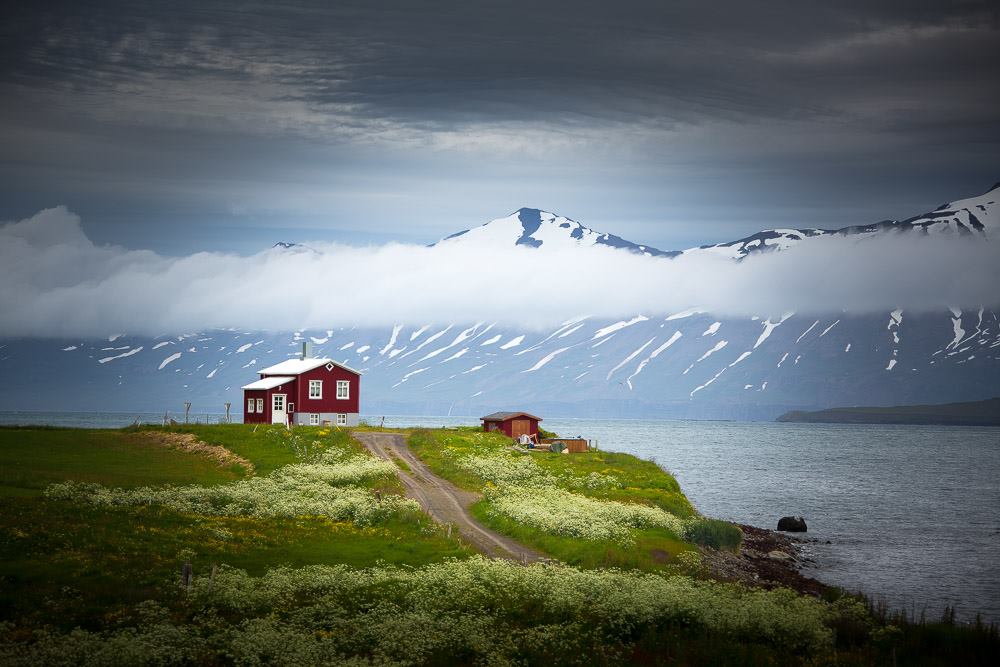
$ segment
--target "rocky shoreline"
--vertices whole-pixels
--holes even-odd
[[[738,523],[745,536],[738,553],[702,548],[703,561],[709,569],[713,577],[725,581],[739,582],[750,586],[768,589],[787,587],[802,593],[819,597],[834,588],[801,573],[800,567],[814,562],[802,554],[802,545],[808,538],[793,537],[784,533]]]

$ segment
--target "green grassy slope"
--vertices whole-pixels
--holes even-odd
[[[0,428],[0,495],[38,494],[50,483],[69,479],[125,487],[155,484],[218,484],[241,478],[241,471],[234,468],[221,468],[208,458],[193,456],[183,452],[149,443],[135,433],[119,430]]]
[[[419,566],[473,553],[422,515],[405,516],[366,527],[320,517],[202,516],[155,506],[98,507],[41,495],[48,484],[70,480],[96,483],[111,487],[178,485],[222,486],[243,476],[239,466],[221,467],[210,458],[150,444],[144,434],[165,429],[86,430],[17,428],[0,430],[0,610],[0,620],[37,616],[70,627],[99,620],[98,611],[155,597],[174,585],[183,562],[191,562],[198,574],[208,573],[213,565],[227,564],[258,575],[280,565],[296,566],[344,564],[359,568],[380,563]],[[253,462],[259,476],[283,466],[305,461],[332,447],[358,453],[361,447],[344,432],[303,428],[290,435],[286,430],[224,425],[179,427],[167,431],[194,433],[206,443],[223,445]],[[364,485],[385,494],[400,492],[398,479],[367,480]]]
[[[564,562],[581,567],[622,567],[653,571],[668,569],[689,571],[697,557],[694,544],[682,534],[665,527],[653,526],[634,528],[626,540],[582,538],[578,535],[562,534],[531,525],[496,510],[489,491],[495,481],[488,466],[478,471],[469,459],[494,461],[511,469],[528,463],[527,474],[536,466],[543,481],[526,482],[596,500],[659,508],[680,519],[705,528],[697,535],[710,534],[717,547],[736,548],[740,539],[740,530],[731,524],[697,518],[693,508],[674,477],[655,464],[627,454],[596,451],[566,455],[543,452],[520,454],[512,452],[509,439],[501,434],[483,432],[475,428],[413,431],[409,440],[411,448],[437,474],[468,490],[487,491],[487,497],[474,506],[473,512],[482,523],[551,555]],[[682,552],[688,552],[693,558],[677,559]],[[558,493],[552,503],[568,497]],[[516,487],[525,481],[508,480]],[[529,489],[527,495],[540,493]]]
[[[996,628],[916,623],[903,618],[872,615],[851,598],[830,603],[786,590],[764,591],[687,576],[697,572],[693,544],[667,526],[630,528],[625,544],[556,534],[496,512],[490,495],[502,492],[493,480],[514,470],[517,483],[555,499],[571,497],[616,508],[623,502],[661,517],[665,511],[685,525],[703,525],[670,475],[633,457],[597,452],[584,455],[513,454],[503,439],[466,430],[413,431],[412,445],[436,472],[467,488],[487,488],[487,499],[473,509],[484,522],[585,568],[538,564],[527,567],[477,557],[416,510],[399,511],[365,522],[267,511],[295,496],[321,495],[325,484],[368,498],[399,492],[398,481],[365,457],[346,433],[317,428],[277,429],[233,425],[166,429],[194,433],[204,442],[227,447],[255,465],[255,478],[239,466],[222,467],[210,457],[150,445],[148,435],[164,429],[105,431],[10,429],[0,433],[0,661],[5,666],[140,664],[160,665],[456,664],[905,665],[991,664],[1000,647]],[[131,501],[149,496],[134,487],[145,485],[180,494],[164,484],[185,484],[207,498],[228,498],[225,489],[271,489],[275,496],[241,496],[243,505],[192,503],[205,514]],[[106,485],[105,496],[122,502],[91,502],[89,495],[41,493],[46,483],[77,480]],[[178,583],[182,563],[193,564],[194,580],[186,589]],[[286,477],[290,485],[258,484]]]

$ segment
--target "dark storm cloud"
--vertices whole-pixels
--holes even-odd
[[[1000,94],[994,70],[1000,56],[997,11],[990,2],[736,2],[456,2],[398,2],[268,4],[96,2],[26,6],[5,16],[0,52],[2,171],[17,209],[9,217],[68,200],[93,218],[113,217],[115,209],[147,213],[161,203],[178,218],[254,211],[262,225],[327,216],[354,219],[366,210],[384,230],[406,215],[429,238],[526,204],[543,205],[648,243],[670,243],[671,234],[653,223],[698,229],[703,242],[769,225],[823,226],[919,212],[926,203],[977,193],[997,178]],[[457,219],[437,223],[444,207]]]
[[[842,114],[846,93],[869,95],[932,85],[983,84],[979,96],[990,97],[997,34],[996,15],[989,2],[936,2],[902,9],[902,3],[717,3],[707,9],[705,3],[509,2],[407,2],[301,3],[292,8],[219,3],[162,3],[157,10],[135,3],[73,3],[51,10],[12,17],[5,40],[5,80],[59,83],[85,88],[120,85],[149,78],[188,80],[219,75],[237,82],[270,82],[288,85],[288,96],[322,107],[348,105],[376,116],[443,124],[473,120],[548,119],[552,112],[566,113],[568,123],[638,116],[657,121],[696,121],[718,117],[793,117]]]

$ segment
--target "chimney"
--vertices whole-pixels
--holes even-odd
[[[311,357],[310,343],[305,340],[302,344],[302,351],[301,355],[303,360],[308,359]]]

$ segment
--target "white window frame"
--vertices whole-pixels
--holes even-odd
[[[278,394],[276,393],[271,395],[272,403],[272,411],[283,411],[287,413],[287,396],[284,394]],[[280,399],[281,407],[276,407]]]
[[[316,426],[320,424],[320,413],[309,413],[309,425]]]
[[[343,413],[337,413],[336,416],[336,426],[347,426],[347,414]]]
[[[348,400],[350,397],[350,380],[337,380],[336,389],[336,400]]]
[[[256,403],[254,398],[247,398],[247,413],[252,414],[256,412],[255,407]]]
[[[308,399],[322,399],[322,392],[323,380],[309,380],[309,392]],[[318,390],[316,392],[314,396],[314,388]]]
[[[262,398],[257,398],[256,401],[257,412],[261,414],[265,413],[264,412],[264,399]]]

